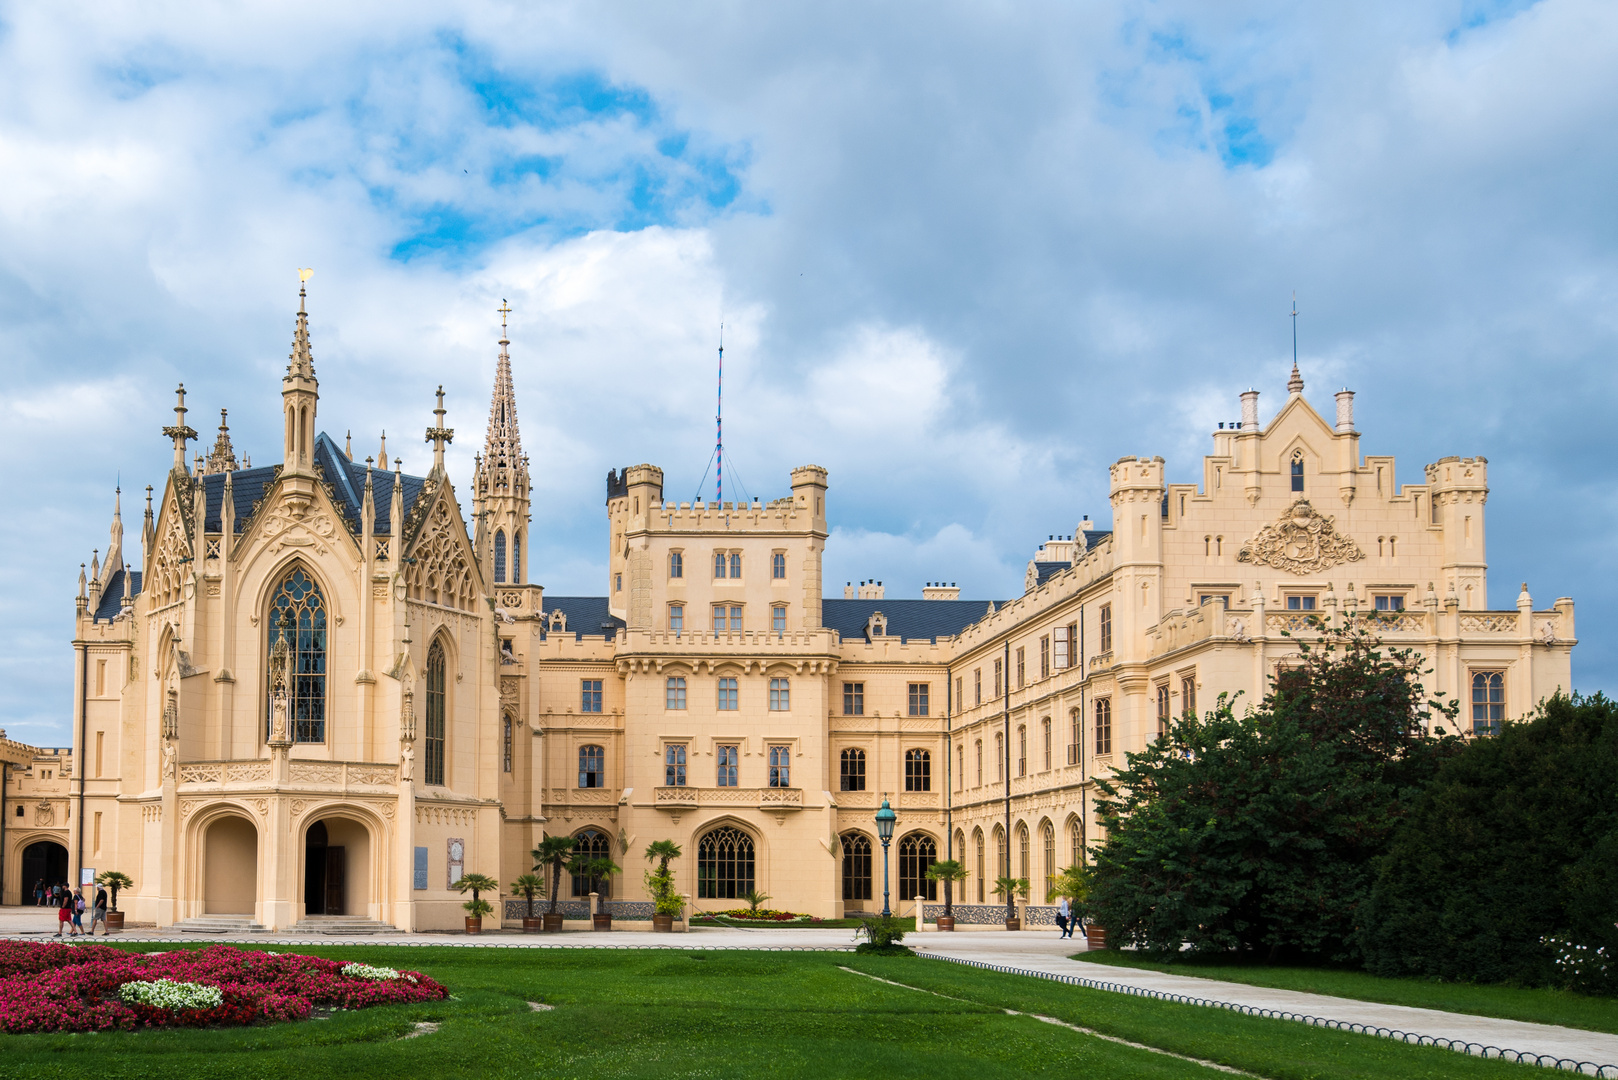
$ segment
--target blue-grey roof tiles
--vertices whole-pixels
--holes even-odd
[[[124,588],[124,569],[119,569],[113,573],[93,615],[96,621],[106,620],[110,622],[116,618],[120,612]],[[140,594],[142,575],[141,571],[129,571],[132,581],[131,596]]]
[[[1005,601],[892,599],[851,599],[829,598],[822,601],[822,625],[837,631],[843,639],[863,638],[871,615],[879,611],[886,617],[888,635],[910,640],[936,640],[941,637],[953,637],[986,615],[992,608],[997,610]]]

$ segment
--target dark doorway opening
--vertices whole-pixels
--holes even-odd
[[[324,822],[315,822],[306,833],[305,882],[305,915],[341,915],[345,913],[346,875],[346,849],[342,846],[333,846],[328,843],[328,834]]]
[[[25,847],[22,853],[21,881],[25,897],[31,898],[35,883],[42,879],[46,887],[56,884],[68,885],[68,854],[65,847],[52,841],[38,841]]]

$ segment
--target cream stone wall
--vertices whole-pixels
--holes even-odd
[[[1042,897],[1044,880],[1095,842],[1094,784],[1157,735],[1160,714],[1257,703],[1315,614],[1341,620],[1397,598],[1380,633],[1428,660],[1432,691],[1462,700],[1465,735],[1474,675],[1497,672],[1507,719],[1571,683],[1572,600],[1536,607],[1525,586],[1511,605],[1491,607],[1486,588],[1487,461],[1449,456],[1426,467],[1421,484],[1397,484],[1395,458],[1363,454],[1346,390],[1330,423],[1309,405],[1297,372],[1278,414],[1261,424],[1256,393],[1241,395],[1241,424],[1215,430],[1197,484],[1175,481],[1161,457],[1124,456],[1109,468],[1112,529],[1089,522],[1039,547],[1022,596],[967,607],[954,586],[928,585],[921,600],[892,599],[874,582],[843,600],[824,601],[829,477],[818,465],[793,469],[783,498],[727,503],[665,501],[662,470],[644,463],[607,478],[605,596],[548,597],[525,553],[531,516],[509,355],[502,335],[487,435],[470,486],[471,526],[443,460],[452,432],[441,394],[428,435],[435,463],[425,478],[360,465],[317,432],[318,389],[302,305],[281,395],[285,439],[280,467],[238,469],[223,422],[212,454],[189,465],[183,390],[170,427],[175,466],[149,501],[139,552],[126,575],[117,513],[105,564],[93,563],[76,601],[73,776],[51,825],[6,826],[6,896],[16,896],[20,846],[48,831],[88,865],[125,871],[138,883],[120,899],[132,920],[160,923],[231,913],[285,929],[312,915],[307,837],[317,821],[346,857],[345,914],[409,930],[458,929],[462,915],[452,867],[509,881],[533,867],[529,852],[548,834],[602,833],[622,870],[609,885],[624,928],[645,928],[644,847],[657,839],[681,844],[675,878],[699,911],[738,906],[739,898],[700,895],[699,850],[711,830],[731,825],[753,843],[753,883],[775,906],[829,918],[881,904],[881,854],[871,819],[885,797],[899,814],[890,864],[893,906],[904,912],[899,857],[963,859],[971,875],[958,900],[989,903],[1000,857]],[[298,743],[280,726],[269,605],[292,567],[317,581],[325,606],[325,740]],[[435,644],[444,654],[442,783],[429,776],[429,657]],[[845,898],[844,857],[865,842],[873,848],[871,898]],[[600,787],[579,785],[582,747],[601,747]],[[841,760],[863,753],[864,788],[843,791]],[[736,785],[718,784],[720,747],[736,747]],[[684,747],[686,783],[668,783],[669,747]],[[770,784],[771,751],[784,755],[790,778]],[[600,711],[584,708],[583,681],[600,682]],[[685,708],[669,708],[669,679],[684,679]],[[720,680],[735,680],[736,709],[720,708]],[[507,538],[504,572],[494,567],[495,536]],[[861,685],[861,708],[845,708],[846,685]],[[927,709],[911,707],[914,684],[927,687]]]

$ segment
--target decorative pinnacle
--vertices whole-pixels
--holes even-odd
[[[306,282],[313,273],[312,269],[305,268],[299,270],[300,284],[300,300],[292,352],[289,356],[289,363],[287,371],[287,378],[299,377],[315,378],[308,330],[306,306]]]
[[[177,388],[177,403],[174,408],[176,419],[175,425],[163,427],[162,434],[166,437],[170,437],[174,442],[174,468],[181,470],[185,470],[186,442],[197,438],[197,432],[185,424],[185,416],[188,410],[185,404],[185,390],[182,382]]]
[[[446,411],[444,407],[444,392],[441,384],[436,391],[437,405],[434,411],[436,422],[434,427],[427,429],[425,441],[434,443],[434,468],[441,471],[444,464],[444,447],[453,440],[454,430],[444,426]]]

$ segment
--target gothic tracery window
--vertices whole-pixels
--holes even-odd
[[[285,685],[288,734],[293,742],[316,743],[325,742],[327,627],[327,610],[318,584],[305,568],[295,567],[287,573],[271,598],[269,621],[269,649],[273,652],[278,642],[286,643]],[[273,698],[266,719],[266,735],[273,734]],[[266,682],[274,693],[274,671]]]
[[[443,785],[445,772],[446,657],[441,641],[434,641],[428,650],[426,693],[424,783],[434,785]]]
[[[867,901],[873,899],[872,865],[873,849],[869,838],[857,831],[842,835],[842,856],[843,900],[848,901]]]
[[[506,537],[503,531],[497,531],[494,540],[494,582],[503,584],[506,580]]]
[[[936,843],[931,837],[924,834],[912,834],[902,838],[898,846],[899,882],[900,899],[911,899],[919,895],[931,901],[937,900],[937,883],[925,877],[927,870],[937,861]]]
[[[703,835],[698,843],[698,899],[737,899],[755,888],[755,843],[748,834],[733,826],[722,826]]]

